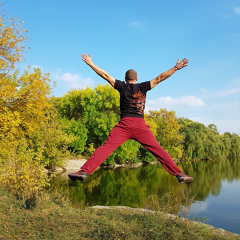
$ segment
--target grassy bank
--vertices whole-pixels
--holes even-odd
[[[190,221],[189,225],[184,221],[178,217],[174,219],[167,217],[159,212],[154,213],[148,212],[140,212],[133,209],[99,209],[76,207],[71,206],[68,202],[56,197],[54,199],[47,194],[45,194],[37,201],[37,205],[31,209],[26,209],[26,203],[21,200],[17,200],[14,196],[0,188],[0,239],[67,239],[125,239],[192,239],[240,239],[239,237],[227,232],[223,233],[214,229],[210,229],[203,225],[195,224]]]

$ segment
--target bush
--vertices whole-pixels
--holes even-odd
[[[25,199],[32,199],[36,198],[39,193],[48,183],[48,177],[44,172],[44,168],[41,163],[41,159],[42,155],[41,152],[36,153],[31,149],[28,148],[28,144],[26,139],[22,138],[17,142],[13,142],[9,143],[7,142],[1,141],[1,146],[9,150],[6,152],[1,152],[0,154],[1,158],[4,154],[4,160],[0,164],[0,180],[3,186],[7,189],[12,192],[20,198]]]

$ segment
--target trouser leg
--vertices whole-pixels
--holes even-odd
[[[98,148],[96,150],[93,154],[88,160],[81,168],[81,169],[89,175],[99,166],[103,163],[110,154],[122,144],[130,138],[130,132],[126,129],[126,125],[121,122],[123,121],[121,121],[113,128],[104,144]]]
[[[176,165],[170,156],[159,144],[155,138],[153,134],[149,129],[148,125],[145,123],[144,119],[138,118],[122,118],[119,122],[113,129],[110,133],[107,139],[102,146],[97,149],[89,159],[81,168],[85,172],[89,175],[100,165],[101,165],[106,158],[117,148],[122,144],[129,139],[133,139],[137,141],[141,144],[153,154],[159,161],[167,171],[173,175],[176,175],[182,171],[176,166]]]
[[[168,172],[173,175],[178,175],[181,171],[176,165],[170,156],[160,145],[155,138],[153,134],[149,129],[148,124],[147,126],[144,120],[144,122],[140,120],[139,119],[138,128],[137,126],[134,132],[134,139],[140,143],[154,155]]]

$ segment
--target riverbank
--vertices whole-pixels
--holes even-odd
[[[87,159],[83,158],[79,159],[73,159],[67,160],[64,162],[63,167],[59,167],[55,169],[56,174],[57,173],[60,173],[66,171],[77,171],[86,163]],[[116,164],[108,166],[103,166],[106,168],[118,168],[122,167],[127,168],[137,168],[145,164],[143,163],[132,163],[128,164]],[[148,163],[149,165],[153,165],[158,163],[159,162],[155,162],[151,163]],[[96,169],[97,170],[99,167]]]
[[[134,209],[127,207],[106,207],[84,208],[80,206],[73,206],[60,194],[53,197],[45,193],[38,199],[33,209],[24,209],[25,204],[23,200],[19,200],[9,193],[0,188],[0,239],[69,239],[128,239],[135,240],[152,239],[206,239],[210,240],[217,239],[227,239],[231,240],[240,239],[240,236],[229,232],[213,228],[191,221],[187,223],[183,219],[176,217],[169,217],[160,212],[153,212],[141,209]]]

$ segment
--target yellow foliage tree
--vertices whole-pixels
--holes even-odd
[[[3,15],[4,14],[0,15],[0,75],[5,74],[15,68],[15,64],[23,59],[24,59],[24,53],[25,47],[24,42],[26,42],[27,38],[25,34],[28,31],[23,28],[23,22],[19,19],[10,18],[9,23],[10,24],[6,24],[6,20],[5,20]],[[0,8],[2,8],[2,6],[0,3]]]
[[[41,161],[43,157],[43,148],[35,149],[30,147],[31,141],[30,139],[33,133],[41,129],[48,120],[49,113],[52,106],[50,99],[51,92],[49,75],[42,73],[40,69],[35,69],[30,73],[30,68],[20,75],[15,69],[15,64],[23,59],[24,55],[24,46],[22,45],[26,40],[25,31],[21,26],[20,21],[11,18],[7,27],[4,20],[0,15],[0,146],[0,182],[10,190],[14,192],[20,197],[30,199],[38,193],[41,188],[47,184],[47,178],[43,173],[44,166]]]
[[[51,93],[50,84],[49,86],[50,80],[48,74],[42,74],[40,69],[34,69],[33,74],[26,70],[19,78],[17,74],[2,76],[0,79],[0,138],[4,138],[10,140],[10,141],[21,137],[26,134],[39,129],[46,119],[51,108],[51,103],[49,97]]]
[[[40,129],[47,122],[52,105],[49,96],[51,92],[50,90],[48,74],[42,74],[40,69],[35,69],[32,73],[26,71],[18,78],[16,74],[3,76],[0,80],[0,145],[1,143],[0,156],[1,161],[0,166],[0,181],[12,191],[22,197],[29,199],[32,195],[37,193],[43,186],[47,184],[47,177],[43,174],[44,166],[41,162],[43,157],[43,151],[38,149],[36,150],[29,148],[30,139],[33,134]]]

